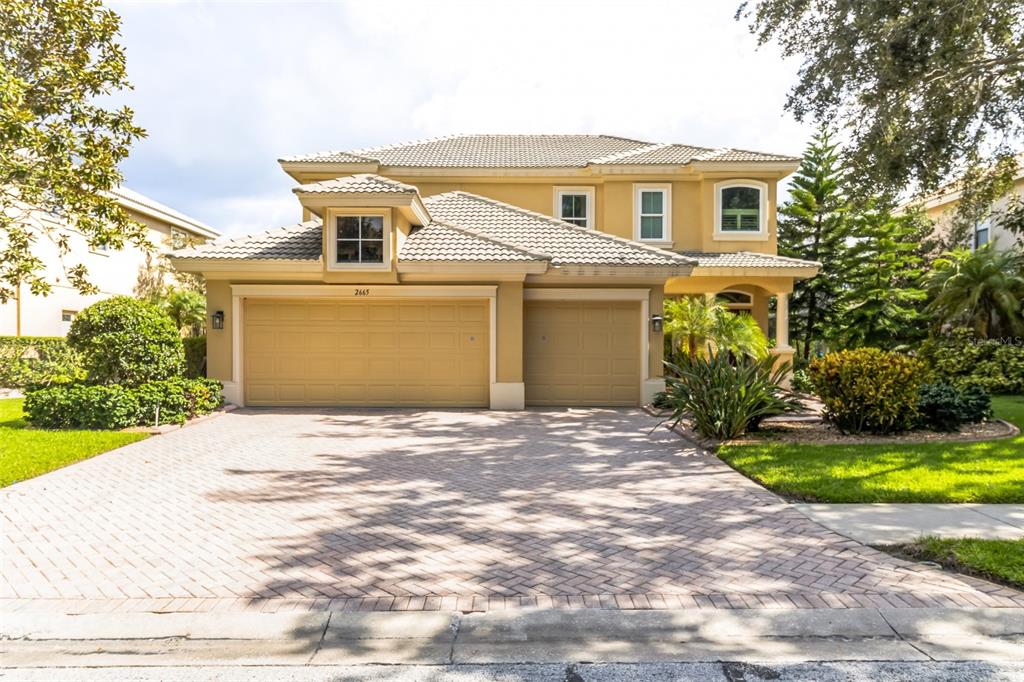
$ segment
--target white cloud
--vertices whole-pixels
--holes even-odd
[[[743,25],[733,20],[735,3],[721,0],[703,3],[646,1],[621,3],[551,1],[471,2],[413,2],[157,4],[111,3],[124,17],[124,38],[135,92],[128,97],[150,135],[126,166],[128,185],[175,199],[175,206],[229,232],[269,225],[289,196],[289,179],[275,166],[277,156],[333,148],[352,148],[462,132],[602,132],[646,139],[799,153],[809,133],[781,111],[795,68],[770,49],[758,49]]]

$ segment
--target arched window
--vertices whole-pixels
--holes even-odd
[[[762,238],[767,236],[767,184],[757,181],[743,180],[722,182],[715,185],[715,234],[718,239],[743,238]]]

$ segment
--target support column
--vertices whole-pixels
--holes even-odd
[[[494,302],[496,306],[493,331],[496,335],[496,365],[490,390],[490,409],[522,410],[525,404],[525,389],[523,381],[523,282],[499,282]]]
[[[775,358],[775,367],[783,363],[792,363],[794,355],[794,350],[789,343],[789,293],[779,292],[776,296],[776,345],[771,351]],[[788,388],[790,380],[789,373],[782,383]]]
[[[776,309],[776,346],[780,349],[790,349],[789,338],[789,293],[776,293],[777,302]]]

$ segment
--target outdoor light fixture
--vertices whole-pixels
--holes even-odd
[[[216,330],[220,330],[224,329],[224,322],[225,316],[223,310],[218,310],[211,316],[212,324],[212,328]]]
[[[663,326],[663,316],[656,314],[652,314],[650,320],[651,318],[651,328],[653,332],[658,333],[662,332]]]

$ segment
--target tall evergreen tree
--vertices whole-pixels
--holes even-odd
[[[818,132],[807,147],[800,167],[792,181],[789,201],[779,209],[778,248],[780,255],[821,262],[822,266],[820,276],[796,282],[790,306],[792,338],[796,344],[798,356],[806,362],[824,340],[827,328],[834,323],[840,290],[849,261],[849,203],[842,189],[843,177],[837,145],[832,142],[826,130]]]
[[[849,255],[852,267],[846,271],[845,289],[840,297],[837,324],[832,328],[833,341],[844,347],[873,346],[887,348],[898,347],[925,335],[927,327],[922,309],[927,295],[922,285],[923,267],[922,244],[929,230],[929,222],[919,213],[894,214],[876,201],[857,213],[852,225],[855,236]]]

